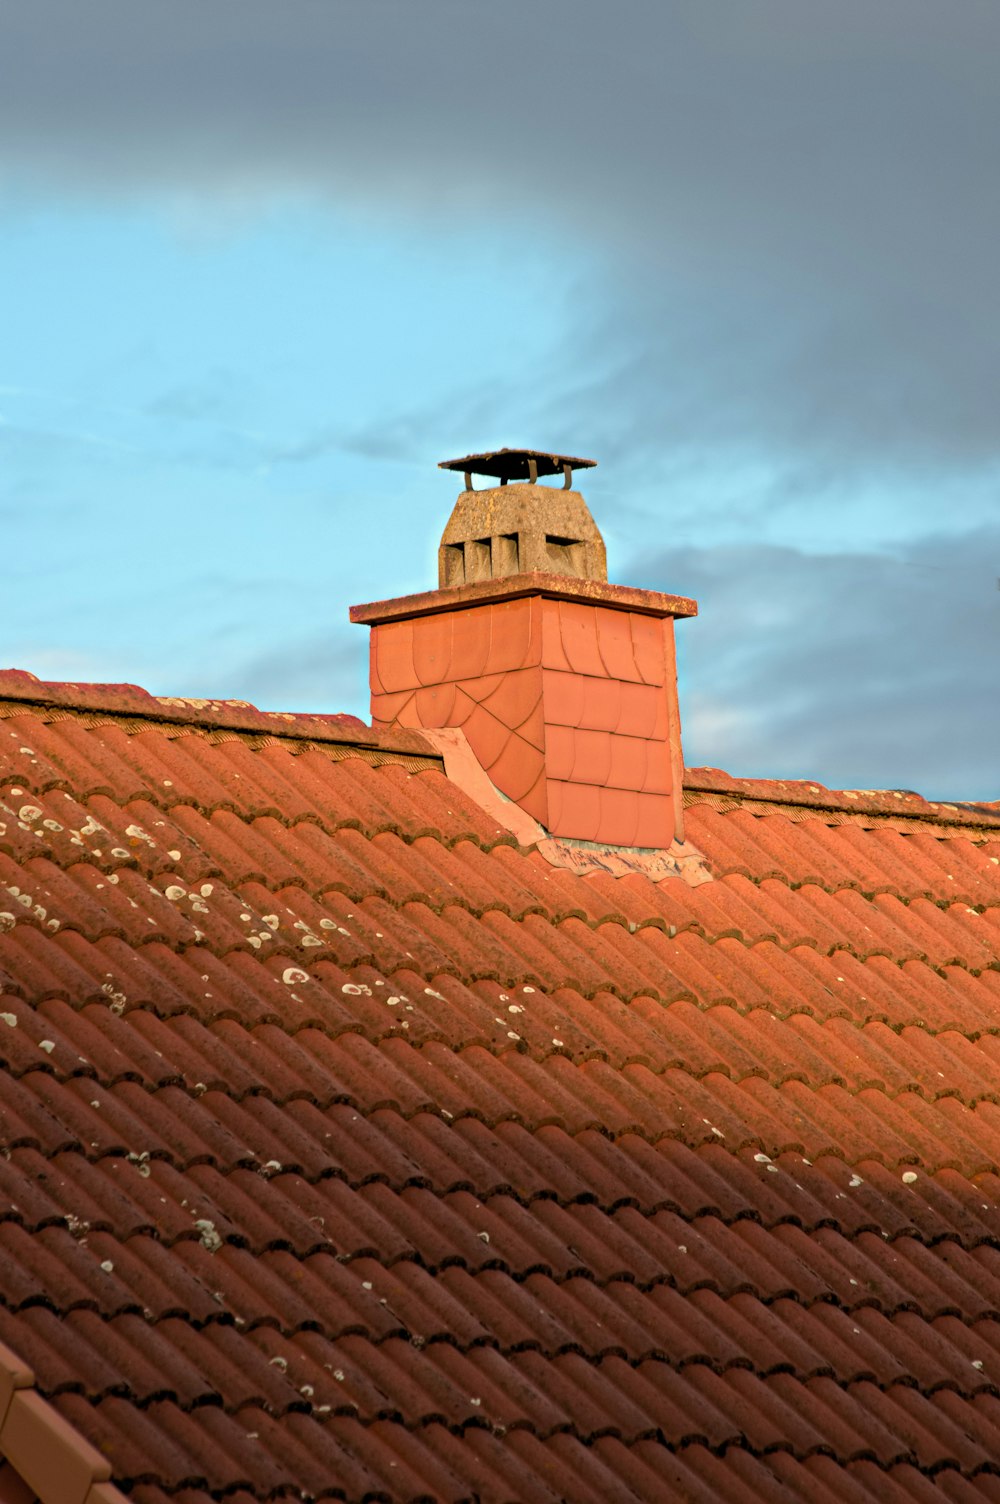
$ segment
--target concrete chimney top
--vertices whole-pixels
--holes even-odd
[[[465,484],[443,533],[438,558],[438,587],[445,588],[538,571],[585,580],[607,581],[605,543],[580,492],[570,489],[573,469],[592,468],[596,461],[524,449],[503,449],[442,462],[438,467],[464,473]],[[472,475],[483,475],[499,480],[499,485],[474,490]],[[563,474],[562,489],[538,484],[539,476]],[[511,479],[523,482],[510,487]]]

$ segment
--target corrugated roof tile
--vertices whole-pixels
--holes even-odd
[[[567,872],[526,851],[438,771],[372,765],[280,738],[203,735],[198,725],[102,724],[32,710],[5,723],[32,755],[0,752],[7,829],[0,839],[0,892],[15,921],[4,936],[0,1036],[7,1157],[1,1164],[0,1337],[29,1360],[63,1412],[106,1452],[139,1504],[304,1489],[347,1497],[653,1499],[664,1484],[693,1498],[848,1500],[992,1496],[1000,1271],[996,1251],[1000,1121],[994,1099],[1000,863],[973,839],[857,822],[850,809],[756,814],[730,790],[727,811],[692,803],[689,830],[718,876],[702,886]]]

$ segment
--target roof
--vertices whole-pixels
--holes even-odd
[[[832,793],[814,784],[764,784],[697,769],[686,775],[687,832],[714,876],[700,885],[555,868],[447,779],[439,754],[415,733],[386,738],[346,719],[268,717],[246,706],[155,699],[129,687],[57,686],[0,674],[0,1062],[5,1070],[0,1168],[0,1332],[42,1408],[74,1430],[135,1504],[294,1499],[543,1501],[1000,1499],[1000,966],[1000,807],[931,804],[905,793]]]

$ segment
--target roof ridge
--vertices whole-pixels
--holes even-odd
[[[739,778],[719,769],[707,767],[685,768],[683,784],[686,804],[712,802],[712,795],[727,802],[720,807],[751,807],[758,804],[776,810],[802,810],[818,815],[825,813],[865,817],[882,816],[905,822],[921,822],[1000,831],[1000,801],[964,802],[930,801],[912,790],[832,790],[814,781]]]
[[[113,723],[134,722],[180,726],[196,732],[229,731],[239,734],[274,737],[285,741],[306,741],[422,757],[432,765],[441,765],[443,754],[417,731],[402,729],[388,731],[369,726],[353,715],[262,711],[247,701],[178,696],[156,696],[131,683],[80,683],[69,681],[43,681],[27,670],[0,670],[0,718],[6,704],[82,716],[98,714]],[[896,820],[1000,831],[1000,801],[930,801],[911,790],[832,790],[814,781],[740,778],[710,766],[685,768],[683,784],[686,803],[703,802],[699,796],[718,796],[732,801],[733,806],[753,806],[865,817],[889,817]]]
[[[99,714],[110,722],[136,721],[184,726],[194,731],[228,731],[264,735],[286,740],[308,741],[423,756],[433,765],[441,764],[441,756],[418,732],[409,730],[383,731],[367,725],[354,715],[263,711],[246,701],[187,697],[158,697],[135,685],[43,681],[25,670],[0,670],[0,717],[5,704],[73,715]]]

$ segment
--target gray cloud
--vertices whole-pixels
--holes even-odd
[[[934,798],[1000,799],[1000,710],[996,663],[1000,626],[1000,525],[960,535],[925,537],[891,557],[870,553],[815,555],[774,547],[682,548],[642,565],[644,578],[699,599],[701,617],[678,626],[686,762],[722,766],[737,775],[817,779],[833,787],[909,787]]]
[[[963,534],[926,536],[891,555],[860,551],[813,555],[795,549],[754,545],[674,548],[657,556],[644,555],[627,563],[622,577],[699,599],[700,617],[678,624],[684,750],[688,765],[718,765],[737,775],[812,779],[832,787],[909,788],[933,798],[971,800],[1000,799],[1000,697],[996,664],[1000,635],[1000,524]],[[367,633],[340,624],[326,631],[279,636],[270,649],[239,663],[229,633],[209,681],[203,669],[182,675],[185,693],[244,698],[264,709],[349,712],[367,719]]]
[[[190,226],[224,224],[273,196],[320,195],[392,227],[476,228],[492,254],[535,241],[564,262],[573,338],[543,361],[528,360],[519,391],[485,380],[478,351],[464,351],[453,401],[399,401],[368,427],[319,429],[296,443],[240,447],[269,463],[314,460],[338,448],[369,459],[427,463],[457,446],[526,441],[595,454],[603,463],[589,489],[599,521],[656,459],[672,507],[683,513],[685,478],[764,457],[775,476],[751,497],[698,503],[701,547],[678,548],[654,569],[647,557],[615,573],[702,596],[704,618],[683,628],[688,757],[745,772],[813,776],[835,784],[909,784],[940,796],[996,797],[1000,713],[995,674],[1000,536],[992,523],[1000,461],[1000,300],[997,296],[1000,8],[991,0],[840,0],[835,6],[791,0],[551,0],[490,6],[461,0],[182,0],[138,6],[134,0],[32,0],[7,14],[0,66],[0,186],[10,202],[52,186],[85,198],[159,197]],[[850,489],[873,481],[925,493],[911,531],[941,526],[892,560],[860,550],[822,557],[752,544],[713,547],[762,516],[790,516],[807,503],[829,515]],[[355,649],[310,638],[246,665],[239,682],[211,689],[274,705],[357,705]],[[177,413],[214,419],[210,392],[164,394]]]
[[[574,249],[600,247],[609,273],[583,292],[577,342],[550,376],[553,408],[594,418],[608,444],[777,443],[843,464],[872,453],[896,459],[956,454],[976,463],[1000,449],[995,393],[1000,375],[1000,309],[994,291],[1000,204],[994,185],[1000,118],[994,63],[1000,47],[1000,11],[991,0],[844,0],[836,6],[803,6],[800,0],[735,0],[708,8],[694,0],[628,0],[614,8],[586,0],[470,6],[462,0],[286,0],[220,0],[137,6],[133,0],[35,0],[8,17],[0,79],[0,167],[10,185],[55,181],[84,191],[200,195],[202,211],[223,215],[259,193],[304,191],[354,196],[369,213],[417,218],[438,226],[479,223],[490,246],[542,232],[575,270]]]

